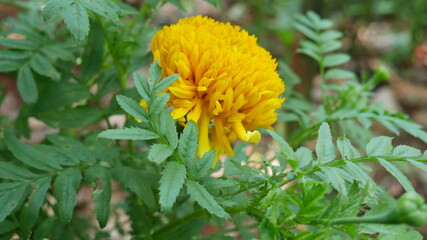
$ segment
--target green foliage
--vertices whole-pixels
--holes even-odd
[[[393,136],[371,136],[372,121],[376,121],[398,136],[401,129],[427,143],[427,133],[407,116],[385,110],[381,104],[373,104],[370,97],[375,86],[391,76],[385,67],[378,68],[372,75],[359,77],[354,72],[344,69],[352,59],[348,54],[338,52],[344,34],[332,28],[332,20],[320,18],[314,11],[292,18],[284,15],[285,21],[308,38],[300,41],[300,52],[315,60],[321,81],[321,99],[314,105],[294,87],[302,81],[283,60],[279,60],[279,69],[286,86],[286,100],[279,115],[279,124],[286,122],[286,136],[271,129],[261,131],[272,137],[269,146],[244,143],[233,144],[234,157],[223,158],[212,149],[198,158],[198,125],[191,120],[181,127],[172,117],[167,88],[179,78],[178,73],[166,76],[159,62],[151,63],[146,76],[137,70],[149,65],[152,55],[145,49],[157,27],[152,19],[166,1],[185,11],[189,2],[173,0],[162,1],[146,0],[138,8],[116,0],[50,0],[18,2],[7,0],[1,2],[22,8],[18,17],[8,19],[2,23],[0,33],[0,71],[16,77],[16,85],[23,102],[16,119],[0,116],[0,239],[112,239],[105,226],[112,226],[122,238],[148,239],[231,239],[230,232],[244,239],[423,239],[412,227],[425,226],[427,205],[411,183],[411,167],[426,172],[427,152],[407,145],[393,145]],[[371,178],[372,166],[383,168],[401,184],[407,193],[397,201]],[[55,129],[55,134],[44,135],[37,144],[29,144],[27,139],[32,137],[28,122],[34,118]],[[123,127],[112,120],[114,115],[127,115]],[[207,223],[218,232],[207,235],[200,234]],[[290,29],[283,29],[275,34],[288,41]],[[275,4],[252,3],[264,11]],[[222,7],[220,0],[208,0],[211,5]],[[128,79],[133,71],[134,85],[129,86]],[[12,32],[24,39],[10,38]],[[332,83],[333,79],[342,79],[342,84]],[[127,221],[131,224],[131,231],[127,231]],[[0,104],[6,95],[1,93]],[[130,219],[122,222],[124,215]]]

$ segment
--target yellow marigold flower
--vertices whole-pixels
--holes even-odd
[[[262,127],[270,128],[277,119],[276,109],[280,107],[284,99],[278,97],[285,89],[284,84],[276,71],[277,63],[268,51],[257,45],[257,39],[238,26],[233,26],[229,23],[221,23],[207,17],[197,16],[179,20],[177,24],[165,27],[156,34],[152,40],[151,45],[155,61],[160,60],[160,64],[163,69],[163,76],[179,73],[181,77],[166,90],[172,94],[168,104],[174,107],[172,115],[180,124],[185,125],[187,121],[193,120],[197,123],[199,132],[198,155],[199,157],[212,148],[216,150],[218,155],[224,153],[234,156],[233,151],[230,143],[238,138],[247,142],[260,142],[260,134],[256,129]]]

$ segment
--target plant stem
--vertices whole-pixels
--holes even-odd
[[[338,218],[332,221],[332,224],[349,224],[368,223],[376,223],[381,224],[388,223],[392,223],[393,219],[390,218],[390,212],[389,212],[382,214],[373,216],[355,217],[342,218]]]
[[[103,34],[106,40],[106,42],[114,64],[119,76],[119,80],[120,88],[123,90],[127,88],[126,84],[127,82],[127,75],[119,61],[119,57],[117,56],[113,46],[113,44],[110,38],[109,37],[107,30],[102,20],[99,16],[95,14],[97,19],[100,24]]]

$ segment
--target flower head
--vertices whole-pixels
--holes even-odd
[[[260,134],[256,129],[262,127],[270,128],[277,119],[276,109],[280,107],[284,99],[278,97],[285,89],[284,84],[276,71],[277,63],[268,51],[257,45],[257,39],[238,27],[227,23],[221,23],[207,17],[196,16],[179,20],[177,24],[165,27],[156,34],[152,40],[151,45],[155,61],[160,59],[160,64],[163,69],[163,77],[179,72],[180,78],[168,88],[171,96],[168,104],[174,107],[172,114],[173,118],[183,125],[192,120],[197,123],[199,131],[199,142],[198,153],[199,157],[212,148],[217,150],[218,155],[225,152],[233,157],[233,151],[230,143],[238,138],[247,142],[259,142]]]

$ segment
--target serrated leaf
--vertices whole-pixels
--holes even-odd
[[[40,113],[36,116],[48,125],[55,128],[76,128],[86,126],[97,122],[101,120],[103,116],[103,112],[100,110],[92,107],[86,106],[81,106],[83,107],[78,107],[70,109],[61,109]]]
[[[128,167],[121,166],[113,168],[112,172],[115,179],[131,191],[135,193],[147,206],[149,208],[154,210],[156,202],[152,191],[148,183],[146,183],[145,179],[141,176],[142,172],[132,168]]]
[[[335,149],[333,144],[332,139],[330,128],[328,124],[324,122],[320,127],[319,130],[318,139],[316,145],[316,153],[318,158],[319,164],[324,164],[334,160],[336,155],[335,153]]]
[[[282,151],[282,154],[288,159],[297,159],[297,157],[294,152],[291,146],[281,137],[276,133],[270,130],[267,130],[267,134],[268,132],[278,144]]]
[[[51,162],[43,156],[41,155],[29,146],[21,141],[8,131],[5,131],[5,137],[6,143],[9,149],[13,154],[16,158],[26,165],[30,166],[37,169],[47,171],[58,170],[62,169],[57,162]]]
[[[326,72],[325,77],[327,79],[333,79],[337,78],[350,79],[355,78],[355,76],[353,72],[347,70],[339,69],[331,69]]]
[[[226,212],[224,210],[215,200],[211,194],[201,185],[199,183],[192,180],[187,180],[187,191],[190,196],[202,207],[212,214],[224,219],[230,219],[230,215]]]
[[[158,138],[158,136],[154,133],[150,131],[144,129],[136,128],[126,128],[122,129],[112,129],[101,132],[97,137],[113,139],[130,140],[149,140]]]
[[[37,101],[38,97],[38,91],[35,79],[28,64],[24,64],[26,65],[22,66],[18,73],[17,80],[17,87],[20,94],[24,101],[24,102],[29,103],[34,103]]]
[[[178,136],[176,128],[176,122],[173,120],[171,115],[168,110],[164,110],[168,112],[168,114],[164,117],[165,125],[165,134],[168,141],[171,147],[175,149],[177,147],[178,143]]]
[[[133,75],[135,87],[136,87],[138,92],[142,98],[148,102],[150,102],[151,101],[149,85],[148,86],[148,82],[139,72],[135,72]]]
[[[89,19],[87,11],[85,7],[79,2],[74,2],[67,8],[66,8],[64,16],[64,22],[66,23],[67,27],[75,38],[76,38],[76,40],[81,42],[85,39],[89,32]]]
[[[38,180],[34,183],[35,189],[31,196],[29,198],[27,202],[22,209],[20,217],[20,226],[22,230],[25,240],[38,219],[39,212],[44,202],[46,194],[51,185],[51,177],[45,177],[47,178],[42,178]]]
[[[192,171],[192,177],[196,180],[197,180],[205,175],[211,167],[214,162],[215,158],[215,152],[214,150],[210,150],[210,151],[206,153],[199,159],[194,159],[192,164],[188,165]]]
[[[311,150],[305,147],[299,147],[295,153],[299,162],[298,168],[302,168],[310,164],[313,160],[313,154]]]
[[[70,6],[73,2],[73,0],[63,0],[59,1],[55,0],[50,0],[43,9],[43,14],[46,19],[49,19],[62,10]]]
[[[178,74],[173,74],[169,76],[162,79],[155,87],[153,91],[153,94],[156,95],[158,94],[164,90],[168,87],[179,78],[180,75]]]
[[[336,169],[332,167],[322,167],[322,169],[321,171],[326,175],[328,179],[327,180],[331,183],[332,187],[336,189],[337,191],[341,193],[344,198],[348,197],[347,196],[347,187],[346,187],[344,179]]]
[[[307,209],[313,206],[317,203],[324,198],[324,196],[327,192],[329,187],[328,187],[327,183],[316,183],[312,185],[309,190],[307,188],[307,192],[304,194],[303,203],[304,208],[306,208]]]
[[[164,161],[170,156],[171,156],[174,150],[171,146],[164,144],[152,144],[149,151],[148,158],[149,160],[155,162],[155,163],[160,164]]]
[[[163,212],[169,211],[172,207],[183,185],[186,178],[186,171],[185,166],[181,164],[176,162],[170,162],[165,165],[165,167],[162,172],[162,176],[160,181],[160,185],[159,189],[160,193],[160,198],[159,202],[161,206]]]
[[[347,166],[344,166],[345,171],[349,172],[355,180],[356,180],[362,183],[366,183],[367,181],[371,179],[369,175],[361,168],[356,164],[350,161],[346,161]]]
[[[68,154],[67,155],[67,157],[72,159],[73,161],[88,164],[92,164],[96,162],[96,159],[92,152],[88,150],[88,148],[84,144],[77,140],[68,137],[52,134],[54,135],[47,135],[46,138],[54,145],[62,149],[62,153]],[[70,164],[72,164],[71,161]]]
[[[157,62],[152,63],[148,71],[148,81],[150,88],[150,90],[153,90],[154,88],[160,80],[162,76],[162,69],[160,65],[159,66],[159,61],[155,61]]]
[[[56,179],[54,185],[55,196],[57,200],[58,204],[58,215],[59,219],[63,224],[67,224],[71,222],[75,206],[77,202],[77,191],[80,185],[82,178],[81,174],[80,169],[76,168],[69,168],[59,174]]]
[[[323,61],[325,67],[332,67],[340,65],[349,61],[350,60],[350,56],[348,54],[338,53],[334,53],[326,56],[325,57]]]
[[[61,75],[53,66],[50,62],[43,54],[39,53],[33,56],[30,60],[30,65],[32,69],[36,72],[41,75],[46,76],[56,81],[58,81],[61,79]]]
[[[413,158],[418,157],[422,155],[421,151],[413,147],[412,147],[405,145],[398,145],[393,151],[393,156],[403,158]]]
[[[179,156],[181,159],[186,165],[192,161],[194,159],[197,148],[198,138],[198,129],[196,123],[193,121],[189,121],[186,126],[183,133],[180,138],[178,148],[178,152]]]
[[[29,50],[34,50],[38,48],[39,46],[35,43],[29,40],[18,39],[14,39],[2,37],[0,37],[0,46],[2,46],[7,47],[12,49]]]
[[[393,175],[404,188],[407,192],[415,192],[415,190],[408,179],[407,178],[398,168],[391,163],[381,158],[378,158],[379,163],[389,172]]]
[[[392,139],[391,137],[383,136],[378,136],[380,137],[375,137],[371,139],[366,148],[366,153],[370,156],[383,156],[390,155],[393,149],[392,143]]]
[[[109,4],[115,4],[111,1],[107,0],[80,0],[79,2],[86,8],[118,24],[120,22],[115,8],[114,8]]]
[[[85,177],[89,184],[93,185],[93,197],[95,205],[95,209],[97,220],[99,224],[100,228],[104,228],[109,220],[110,210],[110,203],[112,194],[111,175],[110,171],[103,167],[96,165],[89,168],[85,171]]]
[[[337,141],[337,145],[340,152],[342,158],[346,160],[349,159],[359,158],[360,157],[360,153],[353,147],[349,139],[348,139],[344,137],[340,137]]]
[[[152,105],[149,109],[150,118],[151,117],[161,114],[159,113],[165,108],[170,96],[168,93],[163,93],[155,98]]]
[[[145,109],[132,99],[128,97],[120,95],[116,96],[117,101],[123,110],[124,110],[132,116],[142,121],[146,122],[150,121],[148,119],[148,115]]]
[[[28,189],[29,189],[27,184],[23,184],[18,187],[11,189],[1,195],[0,196],[0,222],[3,222],[7,216],[11,213],[28,194]]]
[[[36,174],[26,169],[14,164],[7,162],[0,162],[0,179],[15,180],[22,181],[22,180],[39,178],[42,175]]]

